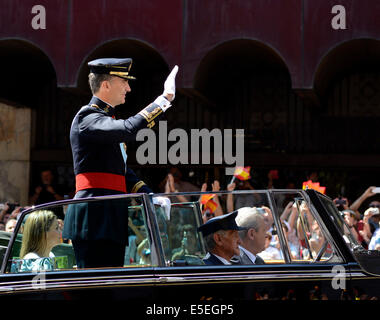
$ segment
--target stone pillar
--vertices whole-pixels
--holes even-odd
[[[24,107],[16,107],[0,101],[0,203],[9,202],[17,202],[24,206],[28,205],[29,188],[30,154],[31,132],[31,109]]]

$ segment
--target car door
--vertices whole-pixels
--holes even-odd
[[[349,261],[347,269],[350,275],[349,288],[345,293],[346,299],[367,300],[379,299],[380,295],[380,252],[377,250],[367,250],[358,242],[343,218],[343,213],[338,211],[331,199],[326,196],[312,190],[306,190],[310,200],[318,211],[322,213],[321,216],[324,220],[326,226],[334,237],[346,258]]]
[[[203,243],[202,235],[195,231],[203,222],[202,217],[205,207],[202,203],[202,196],[208,193],[188,193],[172,195],[165,195],[171,202],[170,220],[166,221],[165,229],[161,229],[169,238],[166,245],[162,244],[166,265],[155,268],[157,280],[153,297],[159,301],[183,301],[187,299],[198,301],[232,301],[270,299],[341,299],[350,283],[351,274],[349,265],[354,261],[347,248],[338,247],[346,244],[336,240],[337,233],[331,233],[320,213],[313,204],[308,194],[301,190],[273,190],[271,191],[254,191],[220,192],[215,194],[222,213],[228,213],[227,204],[231,202],[231,196],[239,199],[232,200],[234,210],[240,209],[237,204],[249,205],[262,209],[264,216],[271,224],[268,230],[276,240],[273,248],[278,250],[277,256],[266,255],[265,265],[236,265],[206,266],[202,264],[202,259],[206,252]],[[188,242],[184,230],[192,230],[197,250],[190,250],[180,259],[173,259],[173,254],[182,248],[183,252]],[[296,234],[296,239],[289,239],[285,227],[289,224],[291,218],[291,228]],[[178,217],[178,207],[183,208],[181,213]],[[184,226],[192,223],[194,228]],[[180,200],[181,195],[188,198]],[[177,232],[170,232],[171,227]]]
[[[155,232],[151,227],[156,225],[155,216],[149,216],[146,209],[146,199],[141,195],[120,195],[85,199],[60,201],[30,208],[22,213],[10,241],[3,261],[0,278],[0,295],[4,297],[26,299],[82,299],[103,298],[136,300],[153,297],[153,286],[156,280],[153,274],[153,267],[161,264],[155,248],[157,244]],[[106,210],[120,210],[119,213],[128,215],[129,240],[125,253],[124,267],[116,268],[91,268],[77,269],[74,251],[71,242],[65,239],[51,250],[54,256],[37,259],[26,259],[20,256],[21,247],[27,243],[29,238],[26,223],[32,214],[36,215],[60,207],[66,212],[70,206],[82,206],[91,211],[94,207],[110,208]],[[51,263],[52,268],[44,269],[45,262]],[[110,215],[110,211],[104,213]],[[42,259],[46,260],[41,264]]]

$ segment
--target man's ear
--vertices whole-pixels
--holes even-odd
[[[218,233],[214,233],[213,236],[214,240],[216,244],[221,245],[222,241],[221,240],[221,235]]]
[[[256,230],[252,228],[251,227],[248,231],[248,235],[249,239],[254,240],[256,236]]]
[[[102,89],[104,90],[108,90],[110,89],[110,85],[109,81],[105,80],[106,81],[102,81],[101,86]]]

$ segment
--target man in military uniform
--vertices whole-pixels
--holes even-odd
[[[95,60],[88,63],[90,68],[89,83],[93,96],[89,104],[82,107],[73,119],[70,132],[70,137],[76,180],[76,192],[74,199],[137,192],[142,193],[151,192],[150,188],[136,176],[132,170],[126,167],[126,152],[124,142],[133,141],[139,129],[153,127],[158,118],[170,107],[175,95],[175,77],[179,66],[175,66],[164,83],[164,92],[152,103],[135,115],[125,120],[116,120],[114,116],[114,107],[125,102],[125,95],[131,91],[128,81],[135,79],[130,73],[132,62],[131,58],[121,59],[108,58]],[[128,216],[126,199],[120,199],[74,204],[69,206],[66,214],[63,233],[63,238],[72,240],[78,268],[89,267],[123,266],[125,249],[128,240]]]
[[[232,211],[234,212],[212,218],[198,228],[198,231],[202,233],[205,243],[206,249],[208,252],[202,261],[207,265],[219,265],[242,264],[239,258],[240,254],[239,246],[240,242],[238,231],[245,229],[237,225],[235,219],[239,211]]]

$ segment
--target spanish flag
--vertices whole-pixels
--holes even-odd
[[[215,194],[207,194],[201,196],[201,204],[203,205],[202,212],[203,214],[207,209],[210,213],[214,213],[216,210],[218,206],[217,203],[211,198],[214,198]]]
[[[210,213],[214,213],[216,210],[218,206],[216,202],[213,200],[209,200],[204,206],[202,213],[203,211],[203,213],[207,211],[207,209]]]
[[[245,167],[236,167],[234,174],[234,178],[235,177],[242,181],[247,180],[251,178],[250,173],[250,171],[251,167],[249,166]]]
[[[201,203],[204,204],[205,204],[212,199],[215,195],[216,194],[205,194],[201,196]]]
[[[326,187],[322,187],[319,182],[312,182],[312,180],[308,180],[308,181],[303,182],[303,186],[302,188],[303,190],[308,189],[313,189],[325,195]]]

